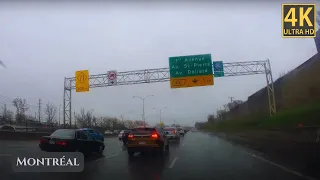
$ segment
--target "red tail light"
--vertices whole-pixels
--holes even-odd
[[[40,140],[41,145],[42,143],[46,143],[48,141],[44,139],[42,137]]]
[[[56,142],[57,145],[66,146],[68,144],[64,141],[60,141]]]
[[[176,130],[174,130],[173,133],[176,134]]]
[[[134,135],[133,134],[129,134],[128,137],[129,138],[134,138]]]
[[[156,133],[152,133],[151,137],[154,138],[158,138],[158,134]]]

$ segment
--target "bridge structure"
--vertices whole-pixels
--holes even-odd
[[[129,85],[150,83],[165,82],[170,81],[170,73],[169,68],[160,68],[156,69],[148,69],[131,71],[117,72],[117,83],[114,85],[110,85],[108,82],[108,73],[101,74],[89,75],[89,88],[93,88],[113,86]],[[270,116],[276,114],[276,107],[274,91],[273,80],[270,62],[269,58],[268,60],[253,61],[241,62],[237,62],[223,63],[224,71],[224,77],[237,76],[250,75],[265,74],[267,87]],[[69,121],[69,125],[72,126],[72,90],[76,89],[76,77],[64,78],[63,108],[63,122],[64,124]]]

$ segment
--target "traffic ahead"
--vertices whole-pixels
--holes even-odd
[[[105,138],[105,142],[96,141],[97,144],[103,143],[106,147],[101,156],[96,152],[85,158],[85,167],[83,172],[77,173],[13,173],[11,166],[10,154],[21,152],[35,154],[42,150],[38,147],[39,141],[0,141],[0,173],[1,179],[8,180],[22,180],[29,179],[38,180],[42,179],[51,180],[104,180],[108,179],[139,180],[186,180],[190,179],[201,180],[213,179],[215,180],[248,179],[271,180],[269,179],[290,180],[299,180],[305,178],[301,174],[282,166],[276,162],[272,162],[263,158],[261,154],[243,147],[234,145],[227,141],[218,137],[198,132],[194,130],[187,133],[184,137],[180,137],[180,141],[169,141],[170,152],[163,156],[152,153],[135,153],[131,158],[127,148],[118,137]],[[69,143],[77,144],[81,146],[70,146],[73,151],[79,147],[91,147],[80,145],[80,140],[69,140],[75,137],[81,137],[85,132],[78,130],[58,130],[49,137],[44,137],[48,147],[54,147],[59,148],[70,145]],[[154,129],[150,128],[148,129],[138,129],[133,133],[133,137],[144,141],[152,146],[156,146]],[[137,145],[140,141],[129,140],[129,144],[134,145],[127,147],[140,147],[139,151],[145,147]],[[55,144],[50,144],[50,137],[54,140]],[[161,146],[164,141],[160,141],[159,146]],[[147,132],[152,136],[147,137]],[[80,151],[86,150],[79,148]]]

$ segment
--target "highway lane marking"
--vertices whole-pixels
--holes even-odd
[[[178,157],[175,157],[172,161],[169,167],[167,168],[173,168],[173,167],[178,159]]]
[[[319,180],[308,176],[306,176],[300,173],[285,167],[276,163],[263,158],[254,154],[247,153],[250,155],[260,160],[272,165],[277,167],[285,171],[301,177],[305,178],[309,180]]]
[[[106,159],[120,155],[118,154],[112,154],[114,155],[106,156],[105,159]]]
[[[112,154],[114,155],[105,156],[105,157],[94,160],[93,162],[98,162],[102,160],[111,158],[119,155],[120,154]]]

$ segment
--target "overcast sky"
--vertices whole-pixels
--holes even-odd
[[[168,67],[168,57],[173,56],[211,53],[213,61],[233,62],[242,61],[250,61],[270,59],[272,67],[274,79],[278,78],[280,73],[291,70],[317,53],[313,38],[282,39],[281,34],[281,2],[252,4],[210,3],[201,2],[197,3],[147,3],[142,1],[135,4],[96,3],[84,4],[57,3],[53,4],[12,4],[4,3],[0,4],[0,59],[6,64],[7,68],[0,68],[0,94],[10,98],[21,97],[26,98],[29,104],[36,105],[39,97],[44,103],[51,102],[58,106],[63,103],[63,83],[64,77],[72,77],[77,70],[88,69],[90,74],[105,73],[110,70],[124,71]],[[145,96],[151,94],[155,95],[146,100],[146,120],[151,124],[159,122],[159,108],[168,107],[163,113],[164,123],[172,123],[174,117],[179,124],[191,125],[195,121],[205,121],[209,113],[215,112],[217,108],[229,101],[229,96],[242,100],[246,100],[248,96],[265,86],[266,80],[264,75],[216,78],[214,86],[178,89],[170,89],[169,82],[110,87],[90,89],[88,93],[80,93],[72,92],[72,103],[73,111],[79,111],[80,108],[93,109],[98,116],[102,115],[119,117],[122,113],[125,119],[141,119],[142,107],[142,101],[131,96]],[[11,108],[9,100],[1,97],[0,104],[8,103]],[[29,110],[29,114],[36,112],[38,108],[34,107]]]

